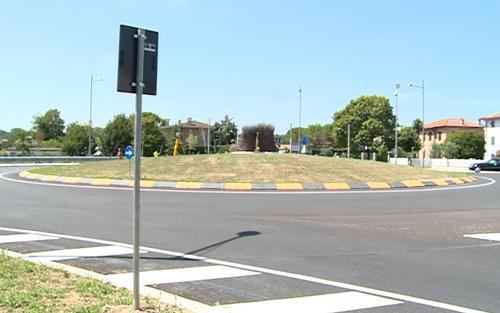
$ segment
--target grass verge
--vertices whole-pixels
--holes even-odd
[[[127,313],[132,312],[132,296],[127,290],[116,288],[109,284],[94,279],[76,276],[61,270],[51,269],[38,264],[15,258],[10,258],[0,251],[0,313],[19,313],[23,312],[38,313],[66,312],[71,313]],[[144,312],[182,313],[180,309],[160,304],[156,301],[151,299],[144,299]]]
[[[223,183],[232,182],[267,183],[296,182],[306,183],[325,182],[362,182],[383,181],[388,182],[419,179],[442,179],[468,176],[463,173],[451,173],[378,162],[315,156],[272,154],[262,153],[258,154],[234,154],[200,155],[152,158],[143,158],[141,172],[142,179],[150,180],[203,182]],[[74,166],[54,166],[31,169],[32,173],[61,176],[118,179],[129,179],[129,160],[114,160],[112,161],[89,162]]]

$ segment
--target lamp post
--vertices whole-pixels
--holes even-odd
[[[410,83],[408,86],[411,88],[418,88],[422,90],[422,131],[421,129],[422,137],[422,157],[421,166],[424,167],[424,161],[425,147],[424,143],[425,141],[425,132],[424,128],[425,122],[424,124],[425,114],[425,87],[424,80],[422,80],[422,85],[420,86]]]
[[[92,110],[93,90],[93,85],[94,83],[102,81],[102,79],[93,80],[93,76],[91,73],[90,88],[90,112],[89,116],[90,116],[89,122],[88,141],[88,156],[91,156],[92,154],[91,144],[92,144],[91,140],[92,128]]]
[[[395,164],[397,164],[398,154],[398,95],[400,88],[400,83],[396,83],[395,86],[395,90],[394,95],[396,99],[395,112],[396,113],[395,116],[396,118],[395,125]]]

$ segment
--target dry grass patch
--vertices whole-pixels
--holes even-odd
[[[412,179],[441,179],[467,176],[462,173],[447,173],[400,165],[395,165],[379,162],[330,158],[317,156],[271,154],[262,153],[258,154],[234,154],[200,155],[152,158],[143,158],[141,177],[147,180],[208,182],[218,183],[237,182],[271,183],[292,182],[312,183],[317,182],[352,182],[381,181],[388,182]],[[128,179],[128,160],[115,160],[113,161],[89,162],[75,166],[45,167],[30,170],[31,172],[40,174],[64,176],[75,176],[95,178]]]

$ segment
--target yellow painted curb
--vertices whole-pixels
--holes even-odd
[[[202,183],[198,182],[177,182],[175,188],[180,189],[201,189],[201,187]]]
[[[425,185],[425,184],[418,180],[406,180],[401,182],[403,184],[407,187],[424,187]]]
[[[327,190],[349,190],[350,188],[349,184],[345,183],[325,183],[323,184]]]
[[[68,184],[73,184],[77,183],[81,181],[81,178],[79,177],[66,177],[63,179],[63,183]]]
[[[463,180],[463,181],[469,183],[474,181],[469,177],[465,177],[460,179]]]
[[[391,186],[385,182],[368,182],[367,184],[370,189],[387,189],[391,188]]]
[[[20,173],[19,174],[20,177],[28,178],[32,177],[32,174],[27,171],[24,171]]]
[[[140,187],[145,188],[150,188],[154,187],[155,181],[141,180],[140,183]]]
[[[49,181],[47,182],[54,181],[56,177],[57,176],[49,175],[42,175],[44,176],[40,179],[43,181]]]
[[[457,184],[464,184],[464,181],[458,178],[454,178],[450,180],[454,182]]]
[[[91,185],[104,186],[109,186],[114,181],[111,179],[95,179],[91,181]]]
[[[447,180],[443,179],[435,179],[431,181],[433,182],[438,186],[448,186],[449,184]]]
[[[252,188],[252,184],[250,183],[225,183],[224,185],[224,189],[229,190],[251,190]]]
[[[303,189],[303,185],[300,183],[276,183],[276,186],[277,190],[301,190]]]

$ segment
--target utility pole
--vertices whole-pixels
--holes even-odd
[[[398,95],[400,88],[400,83],[396,83],[395,86],[395,90],[394,95],[396,99],[395,112],[396,113],[395,116],[395,164],[397,164],[398,160],[397,161],[398,157]]]
[[[422,159],[421,166],[424,167],[425,156],[425,126],[424,128],[425,122],[425,84],[423,79],[422,81],[422,85],[420,86],[411,83],[408,85],[409,87],[418,88],[422,90],[422,127],[421,131],[422,139]]]
[[[211,122],[209,117],[208,124],[208,153],[206,154],[210,154],[210,124]]]
[[[300,84],[299,91],[299,121],[298,142],[299,152],[301,155],[302,151],[302,147],[301,132],[301,95],[302,91],[301,86]]]
[[[351,124],[348,124],[348,134],[347,151],[347,157],[349,160],[350,156],[350,143],[351,139],[350,141],[351,133]]]
[[[93,84],[96,82],[102,81],[102,79],[95,80],[94,81],[93,76],[91,73],[90,86],[90,107],[89,122],[88,141],[88,156],[91,156],[92,154],[92,143],[91,139],[92,129],[92,116],[93,88]]]

